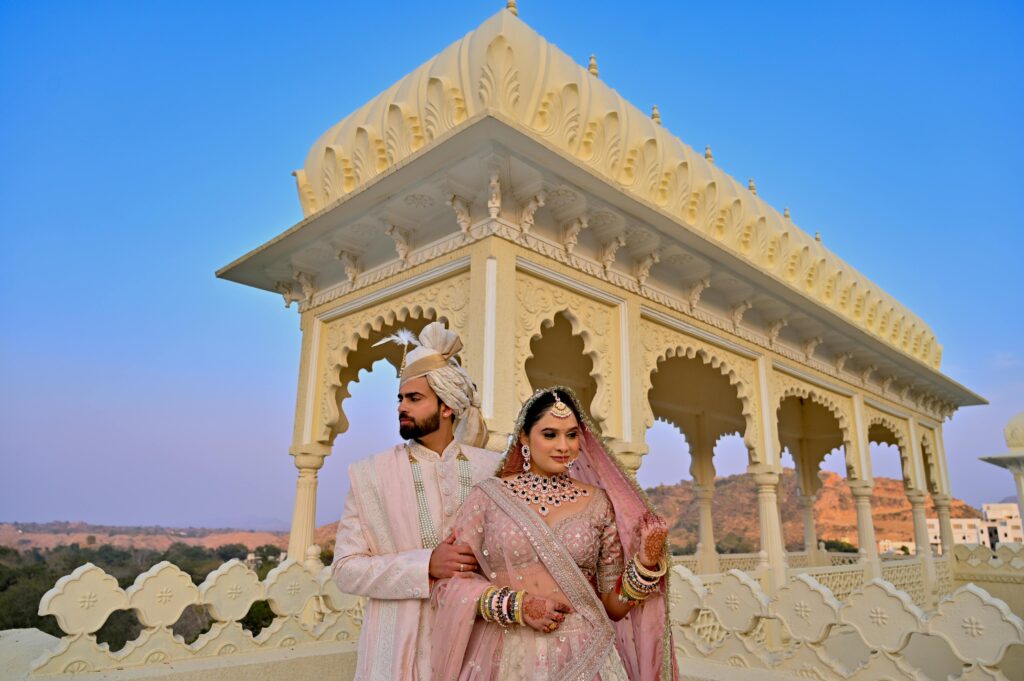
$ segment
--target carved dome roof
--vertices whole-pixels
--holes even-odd
[[[1012,418],[1008,423],[1004,430],[1004,434],[1007,446],[1011,449],[1024,449],[1024,410]]]
[[[431,148],[483,116],[492,116],[557,149],[583,167],[607,179],[625,193],[672,218],[680,227],[701,234],[884,342],[932,368],[939,368],[942,350],[930,328],[922,320],[748,189],[658,124],[512,14],[503,10],[325,132],[310,150],[304,168],[295,172],[300,199],[306,217],[323,210],[419,151]]]

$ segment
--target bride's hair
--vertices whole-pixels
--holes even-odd
[[[533,401],[523,419],[523,433],[528,434],[536,423],[556,402],[560,401],[571,409],[576,418],[580,429],[585,428],[585,423],[578,409],[575,401],[566,392],[555,389],[548,389]]]

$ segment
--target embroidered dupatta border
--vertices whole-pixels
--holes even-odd
[[[603,655],[578,656],[575,663],[571,661],[562,671],[562,678],[590,681],[599,673],[613,644],[614,633],[603,606],[591,587],[590,583],[548,525],[535,513],[519,501],[509,496],[497,478],[488,478],[477,485],[498,507],[523,527],[532,546],[556,583],[581,615],[587,614],[596,628],[596,649],[605,651]]]

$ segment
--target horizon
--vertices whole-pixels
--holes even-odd
[[[303,219],[291,173],[324,131],[505,6],[464,0],[435,6],[428,21],[413,3],[396,3],[389,26],[396,50],[380,51],[378,6],[319,2],[294,8],[193,2],[140,5],[6,4],[0,8],[0,96],[9,102],[0,131],[0,287],[9,302],[0,325],[0,518],[90,517],[101,525],[130,515],[134,525],[235,527],[239,519],[290,524],[296,475],[288,449],[291,442],[301,337],[295,309],[285,310],[281,297],[214,278],[213,272]],[[792,211],[794,221],[926,321],[944,347],[942,371],[990,400],[990,406],[962,409],[943,427],[953,495],[975,506],[1017,494],[1010,473],[976,459],[1004,451],[1003,426],[1024,407],[1024,318],[1015,313],[1024,297],[1018,262],[1024,247],[1024,217],[1012,209],[1024,139],[1018,122],[1024,115],[1024,5],[988,4],[966,13],[952,3],[871,4],[851,8],[810,4],[648,7],[625,33],[618,3],[519,3],[520,18],[582,65],[596,52],[602,79],[643,110],[657,103],[664,126],[695,149],[711,144],[716,163],[738,179],[754,178],[761,198]],[[344,407],[351,423],[320,472],[317,525],[338,518],[346,485],[345,465],[396,442],[393,368],[379,365],[353,385]],[[677,430],[659,421],[648,433],[641,483],[689,479],[688,447]],[[720,476],[738,472],[747,464],[737,437],[722,441],[714,457]],[[900,479],[899,461],[888,448],[871,447],[874,474]],[[842,458],[833,452],[822,468],[845,474]]]

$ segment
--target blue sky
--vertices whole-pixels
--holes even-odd
[[[321,132],[500,9],[502,2],[389,3],[0,2],[0,291],[5,302],[0,333],[0,520],[80,519],[105,523],[281,526],[290,518],[294,481],[289,446],[300,340],[297,315],[273,295],[214,279],[213,271],[302,218],[291,175]],[[698,150],[710,143],[717,164],[741,179],[754,177],[761,197],[792,212],[795,221],[929,322],[945,347],[943,371],[990,399],[992,406],[962,410],[945,429],[954,493],[977,505],[1015,493],[1010,475],[975,459],[1004,449],[1002,426],[1024,406],[1024,294],[1019,267],[1024,239],[1019,169],[1024,147],[1019,121],[1024,119],[1024,11],[1019,3],[669,3],[519,2],[521,18],[581,63],[596,52],[602,79],[643,109],[657,103],[665,126]],[[352,391],[353,429],[339,440],[321,475],[321,521],[340,511],[345,463],[391,441],[391,382],[379,372]],[[641,479],[648,483],[686,478],[681,438],[657,426]],[[874,465],[880,474],[899,475],[891,454],[877,452]],[[742,455],[725,452],[721,471],[738,472]]]

